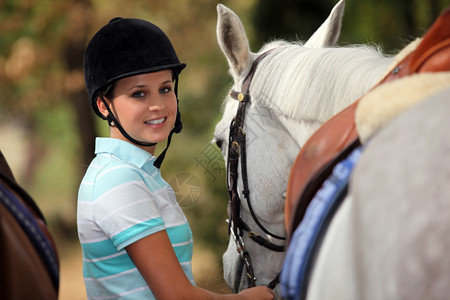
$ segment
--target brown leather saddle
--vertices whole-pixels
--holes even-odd
[[[285,225],[289,237],[301,221],[309,204],[318,190],[331,173],[335,165],[345,157],[356,147],[360,145],[354,119],[356,110],[359,100],[358,100],[322,125],[308,140],[300,151],[292,167],[287,188],[285,207]],[[415,50],[408,55],[384,78],[375,86],[416,73],[450,71],[450,8],[447,8],[425,34],[422,40]]]
[[[57,251],[51,235],[48,230],[45,220],[34,200],[18,185],[3,155],[0,150],[0,252],[0,299],[57,299],[59,287],[59,261]]]

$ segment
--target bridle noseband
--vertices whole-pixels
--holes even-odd
[[[285,238],[274,234],[267,230],[259,221],[253,210],[250,199],[250,192],[248,186],[246,155],[246,134],[244,130],[244,125],[246,105],[250,101],[249,88],[258,64],[272,50],[270,50],[257,57],[253,63],[249,72],[243,83],[241,92],[231,91],[230,94],[232,98],[239,101],[239,104],[236,115],[231,122],[230,128],[229,141],[227,171],[227,184],[228,188],[230,212],[228,223],[229,223],[229,234],[231,234],[236,242],[237,250],[245,264],[247,276],[249,281],[249,287],[253,287],[257,284],[250,256],[244,245],[243,237],[244,231],[248,232],[249,238],[264,247],[273,251],[283,252],[285,247],[274,244],[250,229],[248,225],[242,220],[240,211],[241,201],[237,190],[238,178],[238,166],[240,160],[241,166],[241,172],[243,185],[243,189],[242,193],[247,202],[252,217],[255,222],[263,232],[277,239],[285,240]],[[267,286],[273,288],[279,283],[279,274]]]

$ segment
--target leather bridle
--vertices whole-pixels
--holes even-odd
[[[256,284],[256,279],[254,274],[254,270],[250,256],[244,245],[243,237],[244,231],[247,232],[250,239],[262,246],[273,251],[284,252],[284,246],[274,244],[250,229],[248,225],[242,220],[240,211],[241,203],[237,188],[238,180],[238,169],[239,161],[241,164],[241,173],[243,185],[242,195],[246,200],[249,210],[254,221],[263,232],[279,240],[285,240],[285,238],[272,233],[263,226],[258,219],[253,210],[250,199],[250,192],[248,186],[246,155],[246,134],[244,130],[244,125],[246,105],[250,100],[249,87],[258,64],[271,50],[270,50],[257,57],[253,63],[249,72],[243,83],[241,92],[231,91],[230,94],[232,98],[239,101],[239,105],[235,116],[231,122],[230,128],[227,165],[227,182],[229,198],[229,220],[227,220],[229,225],[229,232],[234,238],[238,252],[245,263],[247,278],[248,276],[249,287],[254,287]],[[279,273],[267,286],[273,289],[279,282]]]

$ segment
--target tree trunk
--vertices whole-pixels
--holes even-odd
[[[71,5],[69,18],[70,22],[62,55],[68,68],[68,74],[72,74],[73,80],[71,80],[68,97],[71,105],[72,105],[79,131],[79,137],[81,150],[80,157],[81,168],[80,169],[80,180],[91,161],[94,155],[96,131],[94,117],[86,91],[82,77],[83,71],[83,58],[86,44],[89,38],[92,16],[90,12],[92,11],[92,3],[88,0],[79,0]]]
[[[95,144],[96,131],[94,119],[87,95],[86,90],[80,90],[70,93],[70,99],[71,105],[73,106],[79,131],[79,137],[81,148],[81,160],[82,168],[80,171],[81,175],[85,173],[85,168],[89,165],[94,156]]]

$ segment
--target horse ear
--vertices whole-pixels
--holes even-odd
[[[217,36],[219,45],[226,57],[229,63],[232,72],[240,76],[250,64],[250,54],[249,43],[242,23],[238,16],[231,10],[222,4],[218,4],[217,7],[218,16],[217,27]]]
[[[335,6],[328,17],[325,21],[310,38],[303,46],[311,48],[316,48],[331,47],[335,45],[339,37],[340,33],[345,4],[345,0],[340,0]]]

